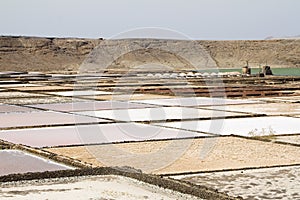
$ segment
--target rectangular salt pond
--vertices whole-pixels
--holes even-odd
[[[78,99],[70,97],[51,96],[50,96],[48,97],[43,97],[35,98],[37,97],[19,98],[15,98],[9,99],[11,98],[4,99],[0,99],[0,103],[11,104],[23,105],[36,104],[43,104],[58,103],[69,102],[82,101],[82,99]]]
[[[0,139],[2,139],[17,144],[22,144],[34,147],[47,147],[67,145],[101,144],[117,142],[142,141],[179,138],[202,137],[206,137],[210,135],[175,129],[166,128],[149,125],[133,123],[117,123],[113,124],[86,125],[61,127],[35,128],[30,129],[8,130],[4,130],[0,131]]]
[[[281,142],[290,144],[299,145],[300,147],[300,135],[292,135],[288,136],[278,136],[270,139],[273,141],[277,142]]]
[[[149,94],[128,94],[130,95],[124,94],[114,94],[112,95],[94,96],[86,96],[84,97],[88,99],[99,100],[105,100],[122,101],[138,100],[153,99],[171,98],[173,97],[161,95]]]
[[[258,101],[232,99],[213,98],[205,97],[191,97],[187,98],[159,99],[139,100],[133,101],[131,102],[150,104],[168,106],[185,106],[189,107],[200,106],[204,106],[221,105],[225,105],[242,104],[246,104],[263,103]]]
[[[237,169],[284,165],[300,164],[299,148],[294,146],[273,143],[237,137],[227,136],[229,137],[211,137],[191,139],[181,139],[165,141],[138,142],[132,143],[125,143],[109,145],[74,146],[70,147],[48,148],[46,150],[57,154],[73,158],[98,166],[104,166],[103,158],[113,166],[131,166],[141,170],[147,173],[160,174],[176,174],[206,171]],[[117,149],[121,149],[124,151],[113,151],[111,147]],[[133,159],[131,153],[139,155]],[[163,167],[158,165],[163,163],[167,164]],[[168,162],[173,158],[172,163]],[[145,159],[146,156],[150,159]]]
[[[89,90],[77,91],[73,90],[71,91],[55,92],[47,92],[44,94],[51,94],[61,96],[86,96],[101,95],[105,95],[112,94],[111,92],[103,91],[95,91]]]
[[[94,111],[79,112],[77,113],[89,116],[111,119],[122,121],[160,121],[170,120],[193,119],[201,119],[220,118],[238,116],[247,116],[247,114],[219,111],[208,110],[192,108],[178,107],[162,107],[158,108],[144,108],[138,109],[116,110]]]
[[[42,85],[34,84],[0,84],[0,88],[14,88],[29,87],[39,87]]]
[[[28,87],[30,86],[24,87],[22,87],[10,88],[13,89],[20,91],[60,91],[71,90],[75,89],[71,87],[57,86],[52,86],[49,85],[45,86],[40,86]]]
[[[33,93],[23,92],[15,92],[1,91],[0,94],[0,98],[17,98],[32,97],[45,97],[48,95],[42,94]]]
[[[239,112],[243,112],[257,114],[276,115],[291,115],[300,114],[300,104],[296,104],[278,103],[267,103],[263,104],[253,104],[235,105],[217,106],[211,107],[211,109],[228,111]]]
[[[300,101],[300,97],[298,96],[281,96],[279,97],[269,97],[251,98],[251,100],[253,100],[262,101],[270,103],[299,103]]]
[[[98,123],[111,122],[108,120],[100,119],[84,116],[80,116],[72,114],[62,113],[48,111],[44,111],[42,112],[20,113],[10,113],[0,114],[0,129],[8,128],[27,127],[41,126],[62,125],[78,124],[87,123]]]
[[[136,103],[135,103],[115,101],[86,101],[84,102],[63,103],[49,104],[41,104],[31,105],[29,106],[33,107],[50,110],[63,111],[68,111],[66,112],[75,111],[82,111],[103,110],[108,110],[121,109],[142,108],[157,107],[153,105],[140,104]]]
[[[284,199],[288,200],[293,199],[300,199],[300,166],[293,166],[289,167],[281,167],[261,169],[239,170],[224,172],[203,173],[199,174],[179,176],[174,176],[171,178],[179,179],[190,182],[194,184],[201,185],[205,185],[211,188],[217,189],[230,195],[235,197],[239,196],[245,199]]]
[[[73,168],[68,166],[57,163],[37,156],[17,150],[0,150],[0,176],[11,174],[19,173],[36,172],[54,171],[58,170],[73,169]]]
[[[0,184],[1,190],[0,199],[9,197],[16,200],[26,200],[30,199],[35,200],[47,199],[56,200],[66,199],[83,200],[87,199],[94,200],[117,200],[121,199],[132,200],[139,200],[143,199],[156,200],[171,200],[178,199],[201,200],[200,198],[175,191],[126,177],[113,175],[102,175],[98,176],[80,176],[64,178],[46,179],[27,181],[21,181],[4,183]]]
[[[263,98],[262,100],[269,102],[284,103],[299,103],[300,101],[300,97],[298,96],[280,96],[282,97]]]
[[[0,104],[0,113],[4,113],[17,112],[27,112],[38,111],[38,110],[31,108],[19,106],[14,105]]]
[[[291,134],[296,134],[300,133],[300,118],[284,117],[259,117],[247,118],[225,119],[208,120],[200,121],[195,121],[173,122],[159,123],[159,125],[169,127],[185,129],[186,130],[197,131],[219,135],[237,135],[249,137],[258,136],[278,135]]]

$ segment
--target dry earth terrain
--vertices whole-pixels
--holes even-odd
[[[205,54],[210,55],[209,65],[215,65],[221,68],[231,68],[235,67],[240,68],[245,65],[248,60],[252,66],[264,65],[266,62],[273,67],[300,67],[300,39],[280,39],[268,40],[246,41],[188,41],[143,39],[139,40],[131,39],[118,41],[104,40],[102,38],[96,39],[58,38],[49,38],[6,36],[0,36],[0,71],[41,71],[45,72],[54,71],[77,71],[84,60],[87,56],[95,47],[104,42],[113,50],[117,50],[121,47],[133,45],[137,45],[146,50],[136,52],[136,51],[123,55],[113,63],[118,68],[125,68],[134,65],[138,65],[151,62],[163,64],[174,67],[178,69],[189,68],[189,63],[175,52],[185,52],[189,59],[193,60],[192,64],[197,65],[199,54],[197,49],[201,48]],[[164,47],[169,46],[173,52],[153,50],[156,47]],[[150,43],[154,44],[153,48],[146,48]]]

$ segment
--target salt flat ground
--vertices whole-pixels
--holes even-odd
[[[0,198],[14,199],[18,200],[29,199],[47,199],[51,200],[60,199],[128,199],[136,200],[145,199],[162,200],[185,199],[200,199],[190,195],[186,195],[181,193],[166,189],[165,189],[139,181],[121,176],[105,175],[107,176],[97,176],[77,177],[53,179],[49,179],[37,181],[28,181],[5,183],[1,184],[1,189]]]
[[[131,166],[148,173],[174,177],[197,184],[206,185],[234,196],[240,195],[246,198],[266,199],[271,198],[294,199],[298,198],[300,154],[299,148],[300,122],[299,96],[270,97],[246,99],[239,98],[231,99],[222,98],[173,96],[160,94],[139,94],[129,95],[123,92],[114,93],[105,86],[111,77],[106,79],[101,87],[96,87],[94,92],[89,89],[74,92],[66,74],[60,81],[57,76],[41,81],[0,83],[0,139],[11,143],[25,145],[29,148],[35,149],[87,163],[93,166]],[[130,199],[148,198],[153,199],[187,198],[179,194],[152,188],[123,177],[107,177],[72,179],[70,184],[53,180],[53,185],[43,185],[35,190],[32,182],[2,189],[2,198],[12,196],[22,199],[45,197],[42,195],[48,195],[52,198],[57,198],[60,193],[58,186],[70,197],[79,196],[87,190],[93,198],[100,186],[103,198],[116,199],[124,195]],[[20,165],[18,171],[8,167],[3,174],[33,171]],[[49,170],[43,164],[33,169],[34,172]],[[0,160],[4,158],[5,150],[0,149]],[[131,189],[124,190],[129,183]],[[53,162],[48,157],[45,162]],[[195,177],[189,176],[195,173]],[[188,176],[180,177],[184,174]]]

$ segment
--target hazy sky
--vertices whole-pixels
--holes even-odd
[[[136,28],[145,27],[157,27],[170,29],[181,32],[193,39],[262,39],[269,36],[291,36],[300,35],[300,0],[79,0],[0,0],[0,35],[52,36],[55,37],[62,37],[109,38],[121,32]]]

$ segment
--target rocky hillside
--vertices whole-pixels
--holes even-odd
[[[102,39],[97,40],[66,38],[67,39],[53,38],[22,37],[7,37],[3,36],[5,37],[0,37],[0,71],[70,71],[77,70],[79,66],[92,49],[100,43]]]
[[[273,67],[300,67],[300,40],[287,39],[277,40],[245,41],[186,41],[141,39],[143,40],[127,40],[113,41],[98,39],[55,38],[17,37],[2,36],[0,39],[0,71],[76,71],[92,50],[102,42],[109,47],[109,51],[116,52],[123,48],[134,47],[133,49],[140,47],[146,49],[143,51],[133,51],[123,55],[114,61],[113,66],[119,68],[126,68],[151,62],[158,63],[182,69],[188,68],[190,64],[203,66],[203,58],[207,58],[207,66],[217,66],[222,68],[243,67],[248,60],[251,66],[256,66],[265,64],[266,62]],[[160,52],[153,49],[160,48]],[[172,52],[167,51],[172,48]]]
[[[224,68],[239,67],[244,65],[248,60],[251,66],[256,66],[263,65],[267,63],[273,67],[300,67],[300,40],[286,39],[282,39],[280,40],[270,40],[248,41],[202,41],[200,42],[210,53],[212,57],[217,63],[218,66]]]

